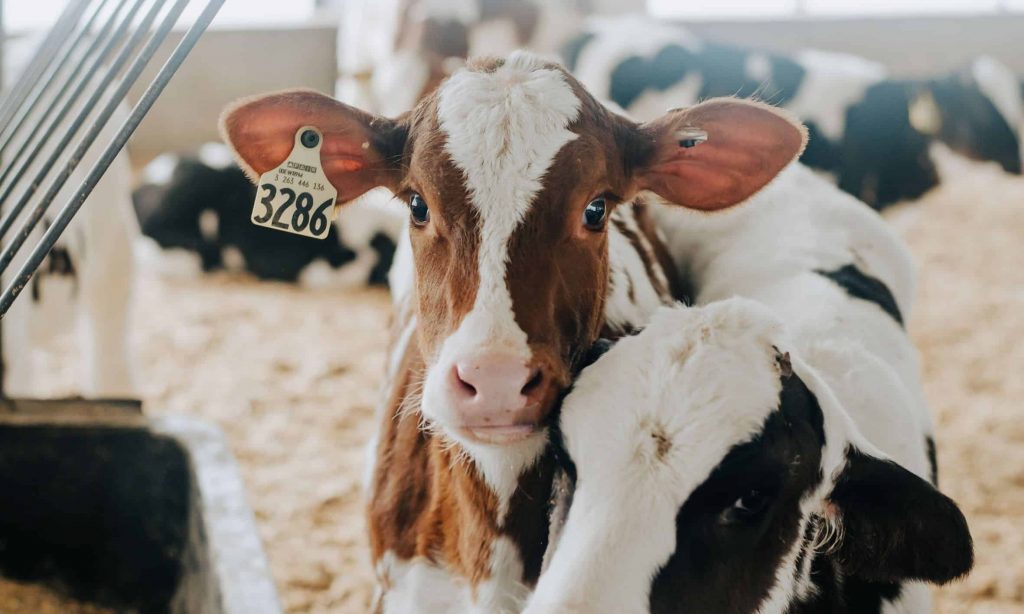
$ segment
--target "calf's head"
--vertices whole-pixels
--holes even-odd
[[[737,612],[861,611],[850,593],[872,584],[882,598],[898,594],[902,580],[948,581],[967,572],[972,564],[971,538],[961,511],[927,481],[886,459],[859,435],[855,425],[817,374],[786,351],[781,323],[759,304],[735,299],[704,308],[660,310],[640,335],[623,339],[580,375],[561,410],[560,427],[576,483],[568,514],[527,612]]]
[[[421,408],[426,420],[466,446],[544,440],[539,427],[569,378],[573,361],[598,335],[608,283],[608,217],[613,208],[644,190],[654,191],[666,201],[705,212],[729,207],[751,196],[797,156],[806,141],[802,127],[765,105],[729,99],[712,100],[691,108],[672,111],[648,124],[637,124],[607,111],[560,67],[519,52],[508,59],[478,61],[453,76],[409,113],[394,120],[373,116],[311,91],[288,91],[244,101],[227,110],[222,123],[223,133],[252,177],[276,166],[289,154],[297,128],[314,124],[324,133],[321,161],[343,204],[380,185],[409,205],[409,230],[414,258],[419,344],[427,366]]]

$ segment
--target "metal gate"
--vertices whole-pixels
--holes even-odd
[[[25,244],[83,158],[158,50],[191,0],[71,0],[10,88],[0,101],[0,274],[5,273],[21,250],[28,250],[26,259],[0,294],[0,319],[6,313],[110,165],[220,9],[224,0],[206,0],[200,14],[151,80],[112,140],[106,146],[73,194],[49,220],[49,226],[35,246]]]

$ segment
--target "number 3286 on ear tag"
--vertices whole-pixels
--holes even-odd
[[[279,166],[261,175],[251,217],[252,222],[257,225],[322,240],[327,236],[334,216],[337,191],[327,179],[321,164],[320,152],[323,139],[319,130],[311,126],[304,126],[297,131],[291,153]]]

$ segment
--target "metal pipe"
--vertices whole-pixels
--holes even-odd
[[[100,55],[95,58],[93,63],[76,87],[70,99],[44,128],[37,131],[39,137],[27,155],[13,172],[13,178],[0,192],[0,207],[6,202],[23,176],[47,143],[47,139],[57,130],[110,52],[121,42],[140,8],[148,0],[136,0]],[[67,144],[76,134],[144,37],[163,6],[163,0],[156,0],[108,69],[103,78],[58,141]],[[0,241],[4,237],[42,183],[51,169],[63,152],[63,148],[56,148],[49,156],[25,191],[0,221]],[[0,181],[7,178],[16,164],[11,164],[0,175]],[[0,265],[1,273],[7,265]]]
[[[6,125],[17,108],[21,106],[30,92],[33,84],[38,83],[42,74],[55,58],[60,47],[60,41],[66,40],[91,0],[76,0],[68,4],[44,39],[40,42],[27,65],[0,104],[0,125]]]
[[[37,126],[49,121],[54,110],[60,110],[45,128],[29,131],[17,148],[0,175],[0,186],[4,186],[0,194],[0,204],[5,203],[21,178],[41,151],[51,134],[70,111],[103,63],[123,39],[139,8],[147,0],[138,0],[115,30],[120,12],[130,0],[121,0],[103,27],[99,34],[81,57],[41,116],[34,119]],[[0,240],[14,219],[5,218],[0,224]],[[97,56],[92,55],[109,34],[110,38]],[[25,108],[18,121],[24,122],[31,109]],[[60,102],[74,85],[74,89],[60,107]],[[0,144],[0,154],[4,151],[8,141]],[[92,65],[85,66],[91,57]],[[7,181],[13,175],[13,180]]]
[[[56,62],[46,68],[45,74],[39,76],[35,83],[35,87],[30,90],[31,96],[26,103],[20,106],[16,112],[12,112],[13,117],[4,123],[0,132],[0,153],[6,150],[17,131],[21,128],[32,111],[39,105],[40,101],[56,80],[67,61],[87,39],[93,26],[108,0],[101,0],[95,10],[84,25],[74,37],[65,41],[66,49]],[[99,36],[81,57],[80,64],[92,53],[98,44]],[[75,75],[81,67],[80,65],[67,75]],[[63,90],[54,98],[54,102],[63,94]],[[65,89],[70,81],[65,78]]]
[[[5,314],[16,297],[22,290],[88,196],[159,96],[222,6],[224,0],[210,0],[200,15],[168,58],[90,172],[71,199],[61,210],[11,282],[0,297],[0,318]],[[132,69],[135,73],[130,79],[127,75],[123,82],[134,82],[172,26],[177,17],[164,24],[151,41]],[[127,87],[122,87],[111,102],[119,101],[127,91]],[[179,15],[187,0],[179,0],[172,13],[176,8]],[[116,105],[109,104],[107,109],[112,113]],[[76,154],[85,153],[80,146]],[[77,154],[69,163],[70,167],[75,160]],[[64,175],[69,175],[70,171],[65,169]]]

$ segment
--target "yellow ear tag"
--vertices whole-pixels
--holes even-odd
[[[261,175],[251,217],[252,222],[256,225],[317,239],[324,239],[328,234],[335,212],[336,190],[328,180],[322,168],[320,154],[323,138],[319,130],[311,126],[304,126],[296,132],[293,148],[287,159],[276,168]]]
[[[908,108],[908,117],[913,128],[918,132],[924,135],[931,136],[935,135],[941,130],[942,124],[941,112],[930,90],[926,89],[915,97],[911,102]]]

